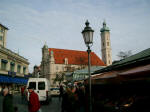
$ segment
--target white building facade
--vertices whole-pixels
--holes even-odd
[[[26,76],[27,76],[29,71],[28,70],[29,63],[27,59],[14,52],[13,52],[10,50],[6,48],[6,44],[7,32],[8,28],[1,24],[0,25],[0,90],[2,87],[3,86],[15,84],[25,84],[27,80],[23,78]]]

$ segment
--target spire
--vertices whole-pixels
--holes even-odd
[[[43,48],[47,48],[48,50],[48,47],[46,43],[46,40],[45,43],[43,47]]]
[[[106,22],[104,18],[103,27],[103,28],[106,27]]]
[[[89,26],[89,24],[88,19],[85,24],[88,28]]]

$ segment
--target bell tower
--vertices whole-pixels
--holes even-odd
[[[107,66],[112,64],[112,55],[111,50],[110,35],[110,31],[109,27],[106,26],[106,22],[104,20],[103,25],[104,26],[100,29],[101,35],[101,45],[102,59],[103,61]]]
[[[41,69],[41,75],[42,73],[43,77],[47,77],[48,70],[47,67],[48,63],[48,59],[49,55],[48,46],[45,44],[42,49],[42,56]]]

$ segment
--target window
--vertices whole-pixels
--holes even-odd
[[[109,46],[109,42],[107,42],[107,46]]]
[[[13,72],[14,72],[15,64],[14,63],[10,63],[10,71]]]
[[[2,59],[1,62],[1,68],[2,70],[6,70],[8,61],[4,59]]]
[[[3,62],[1,62],[1,68],[2,70],[6,70],[7,63]]]
[[[104,43],[103,41],[103,45],[104,47]]]
[[[29,87],[34,87],[32,88],[36,89],[36,82],[30,82],[29,85]]]
[[[41,90],[45,90],[45,82],[38,82],[38,89]]]
[[[23,67],[23,74],[27,73],[26,72],[26,67]]]
[[[21,71],[21,66],[19,64],[17,67],[17,72],[20,73]]]
[[[68,58],[65,58],[65,64],[68,64]]]
[[[1,31],[3,34],[4,30],[5,29],[0,29],[0,33]]]
[[[4,40],[3,39],[2,35],[1,37],[0,35],[0,41]]]
[[[58,70],[58,66],[56,66],[56,70]]]

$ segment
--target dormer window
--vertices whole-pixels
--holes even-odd
[[[65,58],[65,64],[68,64],[68,58]]]

